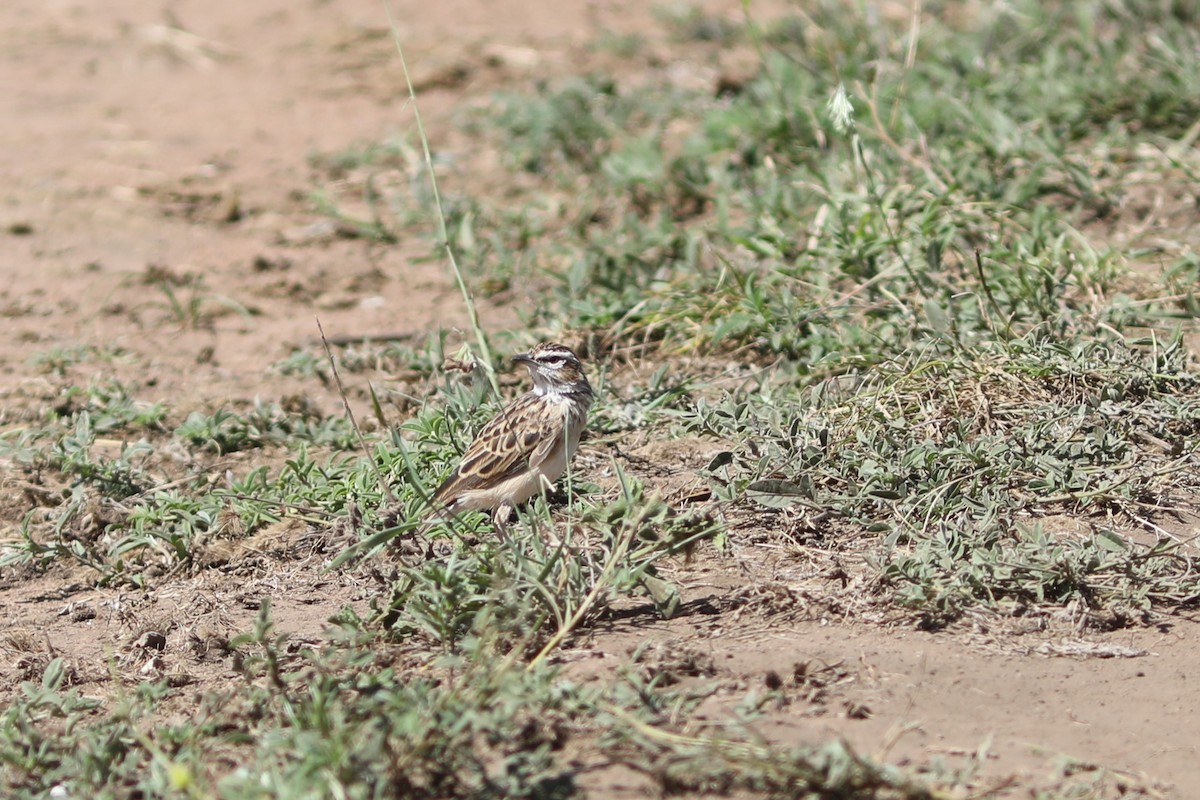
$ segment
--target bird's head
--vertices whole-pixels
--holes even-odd
[[[590,395],[592,391],[579,358],[568,348],[558,343],[541,343],[529,351],[515,355],[512,361],[525,365],[530,371],[537,392],[565,395],[585,393]]]

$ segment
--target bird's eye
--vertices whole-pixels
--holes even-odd
[[[565,359],[559,357],[555,357],[546,360],[545,362],[547,366],[557,369],[561,368],[565,363]]]

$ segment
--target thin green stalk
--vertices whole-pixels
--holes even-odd
[[[897,232],[893,227],[889,214],[883,204],[882,196],[876,184],[872,170],[866,158],[861,138],[856,129],[852,130],[852,144],[854,151],[863,170],[870,196],[888,233],[892,250],[899,259],[917,291],[921,294],[922,298],[928,300],[929,296],[901,246]]]
[[[408,90],[438,215],[440,237],[457,284],[463,298],[465,308],[480,351],[480,356],[485,368],[493,392],[498,395],[499,389],[494,360],[486,335],[480,326],[477,309],[472,294],[466,284],[452,248],[445,220],[445,215],[432,161],[431,152],[417,101],[415,90],[406,62],[390,6],[386,0],[383,4]]]

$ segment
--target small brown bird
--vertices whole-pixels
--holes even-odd
[[[581,438],[594,396],[580,361],[572,351],[561,344],[541,343],[528,352],[515,355],[512,360],[529,368],[534,384],[533,389],[512,402],[484,426],[467,450],[456,470],[434,493],[433,501],[443,507],[430,516],[444,518],[469,510],[494,511],[493,522],[503,536],[513,508],[549,488],[564,474]]]

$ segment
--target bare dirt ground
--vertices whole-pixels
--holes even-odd
[[[368,0],[286,2],[9,0],[0,9],[0,227],[0,427],[37,415],[63,385],[109,374],[135,383],[145,399],[167,398],[178,408],[303,393],[332,411],[340,401],[326,388],[266,371],[268,365],[316,338],[316,315],[331,335],[419,334],[465,322],[460,299],[444,265],[427,260],[428,242],[381,246],[331,235],[311,209],[309,156],[384,137],[413,124],[382,4]],[[809,589],[830,583],[795,554],[746,543],[729,560],[679,569],[688,611],[671,622],[615,621],[568,651],[566,668],[583,677],[604,674],[648,641],[685,672],[723,681],[705,710],[713,719],[761,685],[766,713],[759,732],[773,741],[804,743],[844,737],[860,751],[916,766],[985,752],[986,774],[1015,797],[1049,782],[1065,758],[1128,774],[1128,783],[1182,798],[1200,795],[1199,623],[1186,619],[1106,635],[1077,633],[1070,619],[1032,621],[1023,632],[981,618],[933,634],[916,630],[910,619],[854,618],[806,601]],[[98,695],[104,693],[111,660],[143,659],[136,639],[152,629],[169,630],[162,663],[146,663],[144,675],[163,670],[194,690],[180,696],[177,712],[229,673],[215,642],[249,628],[263,596],[271,598],[279,628],[300,640],[321,640],[328,617],[346,604],[364,607],[376,584],[324,573],[302,527],[284,525],[234,546],[197,575],[161,580],[147,593],[93,587],[84,571],[26,580],[0,573],[0,665],[6,684],[33,675],[27,651],[41,649],[67,656]],[[433,141],[470,159],[474,172],[447,179],[495,182],[454,115],[501,87],[526,85],[598,57],[584,46],[601,31],[654,30],[648,4],[633,1],[532,4],[515,0],[449,0],[435,4],[397,1],[394,12]],[[34,353],[80,345],[123,349],[131,358],[48,376],[27,361]],[[212,314],[211,324],[182,329],[160,287],[165,276]],[[614,768],[586,776],[595,797],[643,797],[642,779]],[[23,494],[1,475],[0,530],[7,539],[23,514]],[[516,324],[511,304],[497,303],[481,309],[487,328]],[[226,298],[254,313],[217,313]]]

